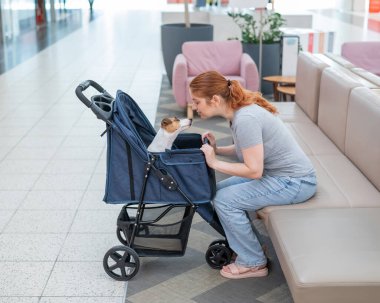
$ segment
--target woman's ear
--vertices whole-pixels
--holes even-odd
[[[220,96],[216,95],[212,95],[214,96],[212,97],[210,102],[211,102],[212,105],[220,105],[221,101]]]

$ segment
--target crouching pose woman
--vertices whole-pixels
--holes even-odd
[[[210,144],[204,144],[201,149],[205,156],[208,165],[218,171],[233,176],[218,183],[217,190],[213,203],[226,234],[230,246],[237,255],[236,261],[222,268],[221,275],[227,278],[235,279],[253,277],[262,277],[268,275],[267,261],[259,241],[252,228],[245,211],[255,211],[267,206],[300,203],[305,201],[314,195],[317,183],[314,169],[310,161],[289,132],[286,127],[276,115],[277,109],[262,97],[260,93],[245,90],[236,80],[229,80],[217,72],[211,71],[200,74],[190,82],[190,91],[193,102],[193,108],[203,120],[217,115],[223,117],[230,122],[234,145],[227,146],[217,146],[215,136],[209,132],[202,135],[209,140]],[[215,155],[235,155],[239,160],[236,164],[217,159]]]

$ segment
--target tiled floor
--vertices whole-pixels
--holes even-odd
[[[162,78],[162,67],[159,37],[159,12],[124,12],[101,17],[79,29],[20,65],[0,76],[0,265],[0,302],[39,302],[43,303],[76,302],[122,303],[126,290],[126,283],[114,281],[106,276],[102,267],[103,254],[111,247],[118,244],[115,233],[115,225],[119,208],[102,204],[105,173],[105,138],[99,136],[105,126],[78,100],[74,93],[76,86],[83,80],[92,79],[97,81],[113,94],[120,88],[127,91],[137,99],[149,119],[153,122]]]
[[[122,303],[126,292],[126,283],[113,281],[105,275],[102,266],[103,253],[111,246],[118,244],[115,234],[115,222],[119,207],[104,205],[101,201],[103,193],[105,174],[105,139],[99,136],[105,126],[78,101],[74,93],[76,87],[82,80],[91,79],[98,81],[113,95],[118,88],[127,91],[139,104],[149,119],[153,124],[162,78],[162,63],[160,41],[160,15],[158,11],[121,11],[106,13],[40,52],[35,56],[0,76],[0,287],[0,303]],[[337,35],[337,43],[347,40],[379,39],[380,34],[335,20],[329,23],[335,30],[342,30]],[[315,20],[325,26],[328,16],[319,16]]]

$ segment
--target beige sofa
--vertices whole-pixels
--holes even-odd
[[[297,64],[296,103],[275,103],[280,111],[280,116],[311,159],[316,169],[319,184],[316,195],[307,202],[296,205],[266,207],[258,212],[259,217],[263,218],[266,225],[294,300],[297,303],[335,303],[380,302],[380,89],[376,83],[378,79],[362,70],[358,74],[353,65],[345,66],[332,58],[301,53]]]

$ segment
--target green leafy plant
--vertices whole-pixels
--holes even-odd
[[[276,42],[280,41],[283,34],[279,28],[285,24],[285,19],[278,13],[264,13],[262,18],[255,18],[252,14],[248,13],[238,12],[228,12],[228,14],[239,27],[241,30],[241,39],[243,43],[259,43],[260,37],[260,32],[262,29],[262,42],[266,44],[276,43]]]

